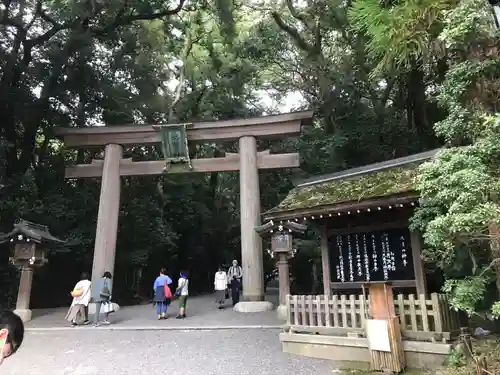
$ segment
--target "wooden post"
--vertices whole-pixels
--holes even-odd
[[[254,229],[260,225],[260,196],[259,177],[257,161],[257,146],[255,137],[250,136],[246,136],[239,139],[240,169],[240,210],[242,265],[243,273],[243,297],[244,301],[263,301],[264,297],[264,284],[263,265],[262,242],[260,236]]]
[[[322,262],[323,282],[324,296],[331,296],[331,281],[330,266],[330,262],[328,244],[328,239],[327,226],[325,223],[321,226],[320,243]]]
[[[423,262],[421,256],[421,236],[419,232],[410,231],[410,240],[412,252],[413,264],[416,285],[417,295],[427,295],[426,280],[424,270]]]
[[[378,371],[389,371],[395,373],[401,372],[405,367],[405,362],[403,345],[399,320],[395,313],[395,309],[393,295],[392,287],[385,283],[370,283],[369,288],[370,314],[371,318],[366,321],[367,333],[369,344],[371,364],[371,369]]]
[[[280,305],[285,306],[286,304],[286,299],[290,292],[289,266],[288,259],[288,253],[279,253],[279,259],[277,263],[278,267],[279,279],[279,299]]]
[[[108,144],[105,149],[105,154],[101,186],[94,252],[92,275],[92,281],[94,282],[101,278],[105,271],[114,272],[117,233],[120,202],[120,161],[122,157],[122,146],[115,144]]]
[[[471,363],[474,359],[474,353],[473,353],[471,337],[468,327],[461,327],[460,330],[460,334],[459,338],[460,344],[458,345],[462,346],[462,352],[467,362],[467,363]],[[476,362],[476,366],[480,364]],[[478,373],[481,374],[481,372]]]
[[[22,267],[21,272],[18,294],[16,306],[14,313],[18,315],[22,320],[24,322],[30,321],[32,317],[32,312],[29,308],[33,277],[33,269],[30,267]]]

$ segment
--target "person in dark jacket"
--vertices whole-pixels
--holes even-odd
[[[230,283],[231,292],[232,304],[234,306],[239,302],[240,294],[241,284],[237,276],[233,276],[233,278]]]

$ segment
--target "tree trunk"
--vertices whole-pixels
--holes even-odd
[[[432,127],[429,123],[427,113],[427,107],[425,90],[426,90],[423,67],[419,64],[415,64],[414,68],[410,71],[408,79],[408,96],[407,107],[409,126],[414,128],[420,145],[420,148],[434,146],[435,144],[435,139]]]
[[[490,240],[490,247],[492,267],[495,273],[495,283],[497,291],[497,295],[500,300],[500,228],[494,224],[490,224],[489,228]]]

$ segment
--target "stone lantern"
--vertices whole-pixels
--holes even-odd
[[[46,253],[48,245],[61,244],[66,243],[54,237],[50,233],[48,227],[40,225],[22,219],[15,223],[12,231],[6,234],[0,235],[0,243],[10,242],[13,246],[13,255],[9,258],[12,264],[21,269],[21,274],[15,313],[25,322],[31,320],[32,313],[29,307],[33,276],[33,268],[40,267],[47,263]]]
[[[294,237],[303,235],[307,229],[307,226],[290,221],[288,222],[276,223],[271,220],[265,224],[254,229],[262,236],[271,236],[271,249],[268,251],[272,258],[277,258],[277,263],[279,276],[279,305],[277,309],[277,314],[280,319],[285,320],[287,315],[286,298],[290,293],[290,288],[289,265],[288,260],[294,256],[297,250],[293,248],[293,241]]]

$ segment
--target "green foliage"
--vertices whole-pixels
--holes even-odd
[[[453,348],[447,359],[447,363],[450,367],[455,368],[460,368],[463,366],[467,363],[467,359],[465,356],[464,350],[463,346],[458,346]]]
[[[493,304],[491,308],[492,315],[496,318],[500,318],[500,302],[498,301],[494,303]]]
[[[498,238],[495,228],[500,224],[500,208],[498,201],[500,186],[498,178],[500,165],[499,132],[499,117],[495,112],[500,74],[498,57],[495,51],[497,41],[493,23],[486,3],[476,0],[460,1],[458,6],[444,13],[443,26],[439,39],[446,45],[450,52],[450,67],[440,88],[438,98],[439,103],[448,110],[448,116],[442,121],[435,124],[435,133],[448,142],[449,147],[438,154],[434,160],[421,166],[416,181],[417,188],[421,194],[421,206],[413,218],[413,227],[424,231],[424,240],[428,246],[425,252],[427,259],[438,264],[451,278],[443,288],[450,295],[453,306],[471,315],[493,307],[500,294],[500,269],[496,265],[500,254],[497,249]],[[497,298],[491,296],[488,292],[492,283],[496,288]]]
[[[434,49],[439,46],[434,44],[436,35],[439,31],[442,20],[443,11],[448,10],[458,2],[451,0],[416,0],[398,1],[386,6],[378,0],[356,0],[348,14],[354,30],[359,33],[365,33],[369,40],[367,44],[367,51],[378,63],[373,73],[389,72],[394,69],[409,68],[422,59],[429,59]]]
[[[484,291],[488,282],[488,280],[483,276],[475,276],[473,277],[467,277],[461,280],[456,280],[450,279],[445,282],[443,289],[444,292],[451,294],[450,304],[453,309],[465,311],[467,314],[472,315],[476,313],[476,310],[479,303],[484,297]]]

